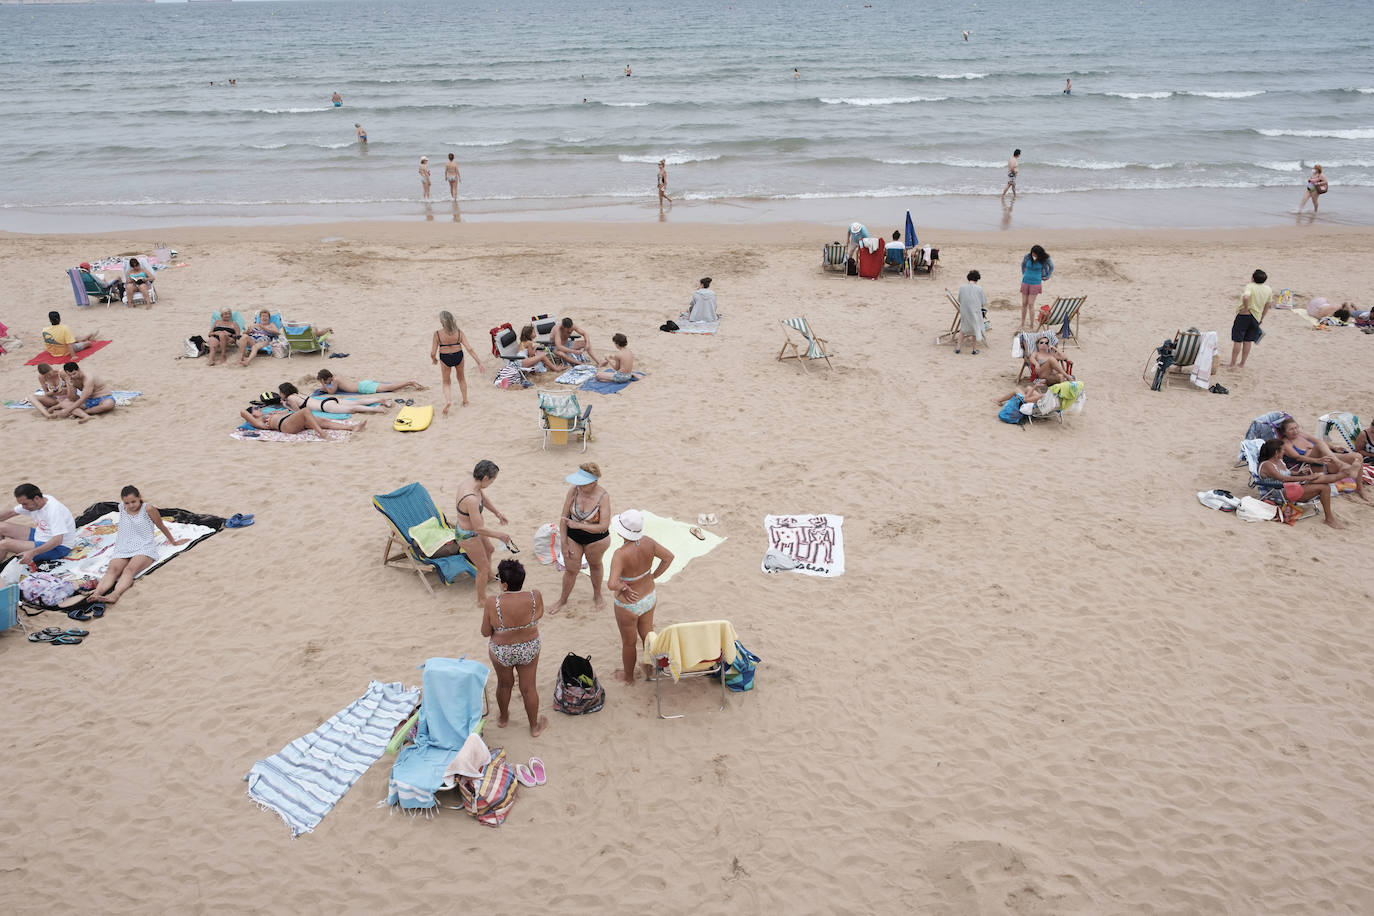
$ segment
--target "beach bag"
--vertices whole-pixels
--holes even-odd
[[[507,762],[504,749],[494,749],[491,758],[479,778],[461,777],[457,782],[464,809],[480,823],[494,827],[499,826],[505,820],[514,801],[518,784],[513,767]]]
[[[197,358],[208,353],[208,347],[203,338],[197,335],[189,338],[185,341],[185,355],[189,358]]]
[[[735,645],[736,655],[735,659],[726,669],[724,675],[725,686],[731,691],[740,692],[752,690],[754,686],[755,670],[762,660],[752,653],[736,639]]]
[[[674,332],[680,330],[680,326],[671,320],[669,320],[659,327],[660,330],[666,332]]]
[[[847,259],[846,272],[848,276],[858,276],[858,268],[857,261],[852,257]]]
[[[59,606],[61,602],[70,597],[76,592],[76,584],[50,573],[39,572],[28,576],[20,582],[21,597],[29,604],[51,608]]]
[[[554,687],[554,708],[568,715],[581,715],[598,711],[603,707],[605,699],[604,689],[597,679],[590,662],[590,656],[584,658],[570,651],[563,661]]]
[[[288,346],[284,339],[279,337],[273,340],[270,346],[271,353],[274,358],[285,359],[288,354]]]
[[[1020,408],[1024,402],[1023,396],[1017,393],[999,410],[998,417],[1003,421],[1010,424],[1018,425],[1024,421],[1025,417],[1021,412]]]

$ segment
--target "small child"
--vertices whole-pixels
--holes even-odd
[[[602,368],[596,374],[596,380],[618,383],[626,383],[634,380],[634,354],[627,349],[628,339],[623,333],[617,333],[611,338],[616,350],[601,361]]]

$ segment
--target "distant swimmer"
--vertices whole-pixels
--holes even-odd
[[[1071,91],[1072,87],[1071,78],[1066,78],[1066,84],[1062,94],[1067,95],[1071,95]]]
[[[355,122],[355,128],[358,140],[362,144],[366,144],[368,140],[366,132],[361,126],[361,125]]]
[[[341,107],[343,103],[342,98],[339,93],[335,91],[332,96],[332,102],[334,107]]]
[[[431,174],[427,157],[421,156],[418,172],[422,183],[422,189],[423,197],[426,201],[430,199],[431,179]]]
[[[962,30],[962,36],[964,41],[967,42],[969,39],[971,32],[970,30]]]
[[[230,86],[235,86],[236,84],[236,78],[232,78],[228,81]]]
[[[1005,196],[1008,190],[1011,190],[1013,201],[1016,199],[1016,181],[1019,171],[1019,158],[1021,154],[1021,149],[1015,149],[1007,164],[1007,183],[1001,195],[1003,202],[1005,202]]]
[[[800,76],[798,68],[794,68],[794,79],[799,80]]]
[[[457,201],[458,197],[457,192],[457,186],[461,179],[458,165],[455,160],[455,154],[449,153],[447,162],[445,166],[445,176],[450,186],[451,196],[452,200]]]
[[[657,188],[660,206],[666,200],[672,204],[672,200],[666,193],[667,184],[666,169],[666,160],[661,159],[658,164],[658,169]]]
[[[625,77],[631,77],[632,73],[630,65],[627,64],[625,68]]]

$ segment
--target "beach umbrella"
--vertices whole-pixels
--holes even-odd
[[[918,244],[918,240],[911,215],[910,210],[907,209],[905,223],[905,236],[908,248],[914,247]]]

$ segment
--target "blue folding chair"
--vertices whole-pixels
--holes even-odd
[[[414,570],[431,595],[434,591],[425,577],[427,571],[434,571],[445,585],[450,585],[463,575],[476,576],[476,569],[464,554],[433,558],[425,556],[409,533],[412,528],[429,519],[438,518],[445,527],[453,527],[420,483],[412,483],[387,494],[372,497],[373,504],[387,520],[391,529],[384,552],[384,565],[400,565]],[[392,547],[397,540],[405,547],[401,552],[393,554]]]

